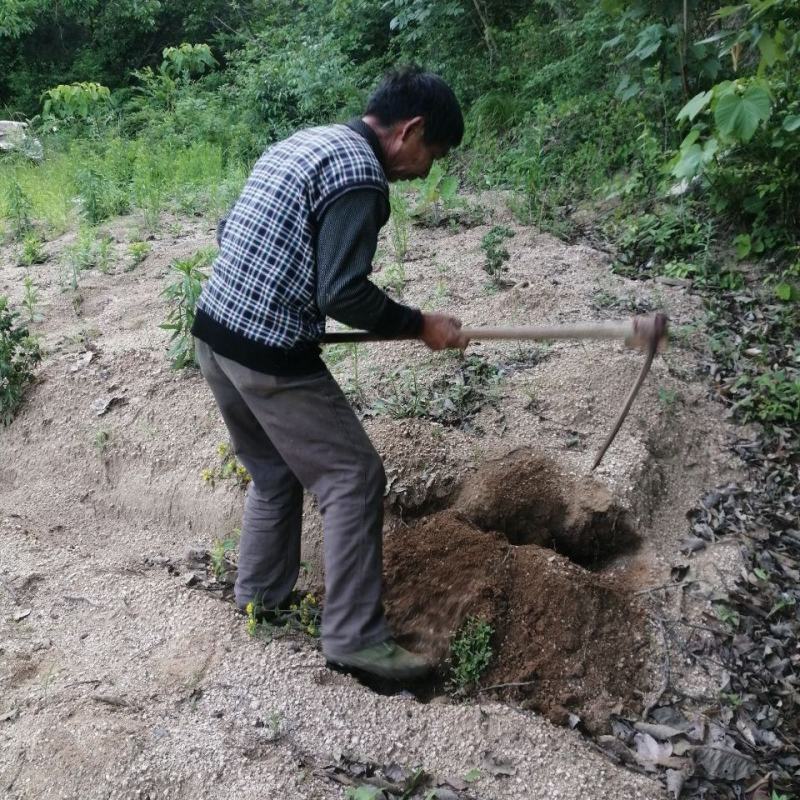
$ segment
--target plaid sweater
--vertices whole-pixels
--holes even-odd
[[[197,305],[197,316],[193,332],[220,353],[252,367],[277,374],[294,374],[321,367],[318,343],[325,329],[325,319],[316,302],[315,240],[318,224],[329,207],[347,192],[367,188],[384,196],[388,210],[388,185],[378,157],[365,136],[345,125],[335,125],[304,130],[269,148],[259,160],[225,223],[219,255]]]

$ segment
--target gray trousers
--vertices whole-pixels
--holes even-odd
[[[216,353],[205,343],[195,338],[197,360],[215,398],[229,432],[235,454],[252,476],[245,500],[235,597],[240,608],[258,597],[266,608],[282,602],[293,588],[299,574],[303,488],[316,495],[324,521],[325,596],[322,623],[323,649],[327,655],[344,654],[385,640],[390,636],[382,605],[382,532],[385,477],[382,462],[337,383],[327,370],[306,376],[285,377],[262,374]]]

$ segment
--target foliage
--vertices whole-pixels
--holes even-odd
[[[217,580],[221,580],[229,568],[230,556],[237,548],[239,540],[239,531],[235,531],[232,535],[228,536],[223,539],[218,538],[214,542],[209,552],[210,561],[213,574]]]
[[[28,273],[23,280],[23,287],[24,291],[22,304],[26,311],[29,322],[39,321],[41,316],[36,310],[39,299],[38,287],[30,275]]]
[[[490,277],[496,280],[502,271],[506,270],[505,262],[509,260],[510,254],[504,245],[504,241],[515,236],[514,231],[504,226],[494,226],[482,237],[481,248],[484,252],[485,258],[483,269]]]
[[[490,624],[484,620],[470,615],[464,622],[451,643],[449,660],[450,670],[450,682],[457,691],[463,692],[475,687],[491,661],[493,653],[491,645],[491,638],[494,631]]]
[[[162,295],[167,301],[169,308],[166,321],[159,326],[163,329],[172,332],[168,352],[168,356],[171,361],[173,369],[180,369],[190,366],[196,366],[193,338],[191,334],[191,329],[194,322],[196,304],[208,274],[202,270],[212,262],[215,252],[212,248],[197,252],[189,258],[174,261],[170,266],[175,279],[163,290]]]
[[[427,418],[445,425],[462,426],[469,425],[474,417],[485,405],[494,403],[498,398],[497,388],[501,378],[500,369],[477,356],[472,355],[465,358],[459,363],[455,371],[436,378],[429,383],[423,383],[415,369],[398,370],[389,376],[383,395],[374,402],[372,410],[376,413],[387,414],[396,419],[409,418]]]
[[[410,214],[421,221],[428,221],[432,226],[437,226],[443,221],[443,210],[451,208],[456,205],[459,182],[457,177],[446,175],[444,169],[440,163],[435,163],[426,178],[414,181],[412,185],[417,189],[417,196],[415,205]]]
[[[128,253],[131,259],[131,267],[134,267],[144,261],[149,254],[151,249],[147,242],[141,241],[130,242],[128,249]]]
[[[11,181],[6,193],[6,204],[5,215],[10,221],[13,235],[18,239],[23,237],[32,228],[31,215],[31,202],[18,181],[15,177]]]
[[[198,44],[182,43],[179,47],[165,47],[162,53],[163,59],[161,67],[163,73],[174,79],[179,78],[188,82],[191,78],[199,76],[215,68],[218,64],[212,53],[208,44]]]
[[[253,636],[260,635],[270,639],[278,633],[302,633],[315,638],[320,636],[321,612],[319,600],[311,591],[299,594],[293,593],[292,601],[285,607],[268,608],[258,600],[248,603],[246,608],[247,620],[246,626],[249,634]]]
[[[82,271],[96,268],[105,273],[109,271],[113,256],[112,250],[113,240],[107,235],[99,236],[94,228],[89,226],[82,226],[79,230],[75,242],[65,249],[66,260],[73,289],[77,288],[78,274]]]
[[[47,261],[48,257],[43,249],[41,240],[36,233],[30,232],[24,236],[20,252],[19,259],[20,264],[24,266],[30,266],[43,263]]]
[[[41,352],[38,343],[29,333],[27,328],[19,322],[19,314],[10,308],[8,298],[0,294],[0,421],[5,427],[11,423],[22,402],[25,390],[34,377],[33,369],[41,359]]]
[[[219,465],[213,468],[202,470],[201,477],[205,483],[215,486],[217,481],[231,481],[241,489],[246,489],[252,479],[248,471],[237,459],[231,446],[226,443],[220,443],[216,449],[220,460]]]
[[[60,84],[44,92],[42,96],[43,101],[42,112],[45,117],[68,121],[78,119],[86,120],[90,118],[96,118],[107,110],[110,104],[111,96],[110,90],[106,86],[90,81],[84,81],[71,84]]]

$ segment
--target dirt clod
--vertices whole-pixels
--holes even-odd
[[[542,545],[553,539],[559,547],[582,553],[603,551],[603,536],[614,534],[621,513],[596,483],[565,483],[551,462],[529,451],[518,451],[506,459],[490,464],[466,484],[454,508],[426,517],[386,538],[386,610],[393,629],[404,644],[444,664],[453,637],[469,615],[487,620],[494,630],[492,642],[494,656],[482,687],[498,686],[497,694],[547,714],[556,722],[565,723],[570,714],[577,714],[589,729],[602,729],[613,706],[632,707],[642,684],[643,649],[646,643],[642,616],[631,595]],[[503,531],[480,529],[495,525]]]

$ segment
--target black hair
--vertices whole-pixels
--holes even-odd
[[[464,121],[460,106],[453,90],[441,77],[415,66],[408,66],[387,72],[380,84],[368,99],[365,115],[373,115],[385,126],[390,126],[396,122],[421,116],[425,119],[424,140],[427,144],[455,147],[460,144],[464,133]]]

